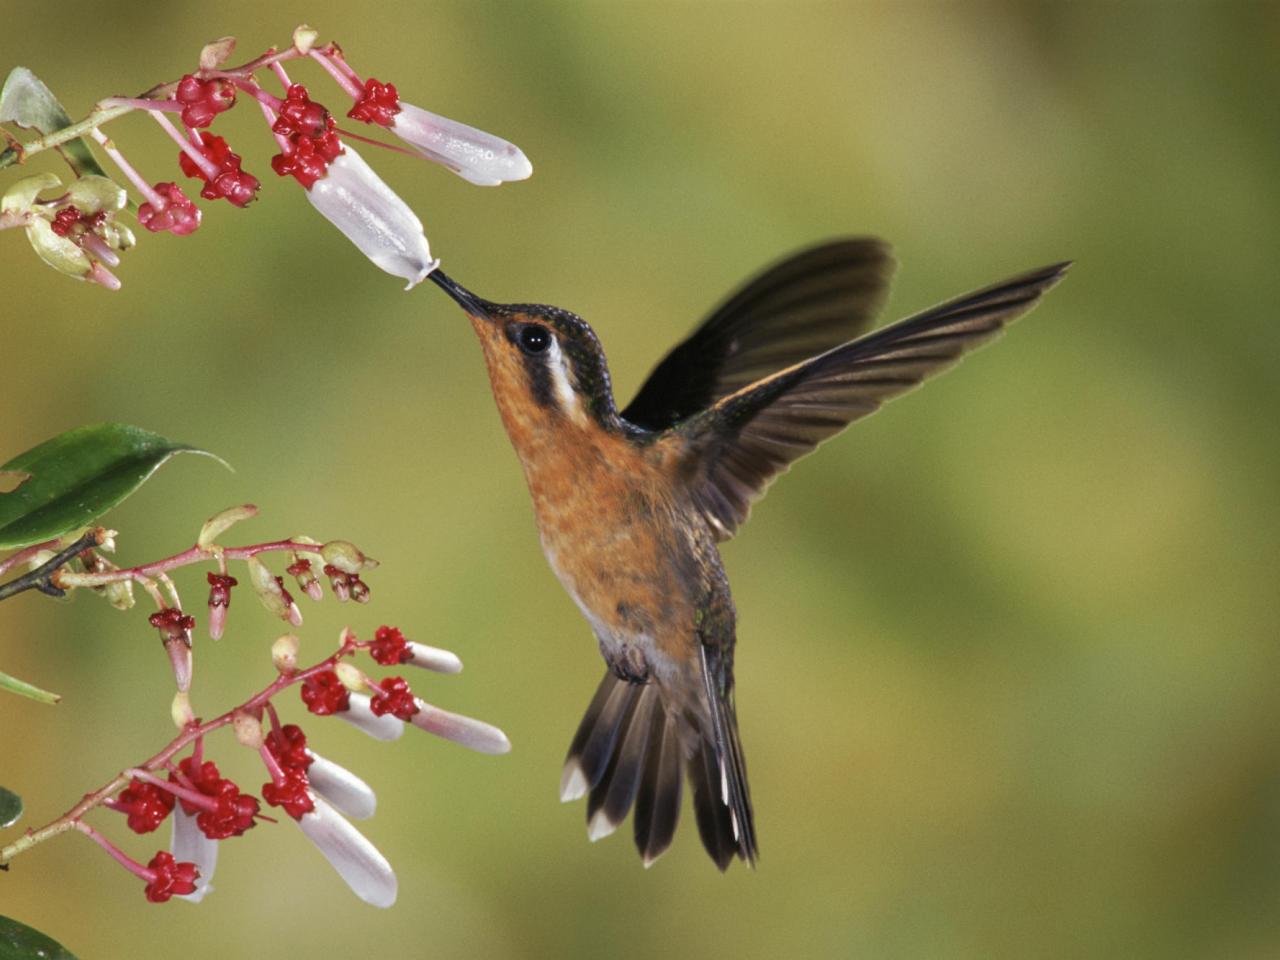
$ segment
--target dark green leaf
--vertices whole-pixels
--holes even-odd
[[[88,525],[125,499],[161,465],[176,453],[212,454],[126,424],[105,424],[78,428],[51,439],[0,466],[0,474],[30,474],[9,493],[0,494],[0,549],[16,549],[55,538]]]
[[[43,134],[49,134],[70,125],[72,121],[57,99],[43,82],[25,67],[15,67],[8,76],[0,93],[0,122],[11,122],[25,129],[34,129]],[[106,176],[84,139],[74,139],[60,146],[59,150],[78,176],[89,174]]]
[[[23,815],[23,803],[21,797],[6,788],[0,787],[0,828],[6,828],[13,825]]]
[[[0,688],[42,702],[52,704],[60,701],[61,696],[42,689],[5,673],[0,671]]]
[[[0,916],[0,960],[76,960],[75,956],[60,944],[42,933],[24,924],[6,917]]]

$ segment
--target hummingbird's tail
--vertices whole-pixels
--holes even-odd
[[[687,772],[692,791],[696,818],[704,847],[722,871],[736,856],[754,865],[758,853],[742,755],[732,704],[720,703],[720,715],[712,726],[723,730],[724,749],[717,749],[718,733],[688,714],[668,710],[657,685],[632,683],[606,672],[569,748],[561,780],[561,800],[567,802],[588,794],[587,816],[588,836],[593,841],[613,833],[634,807],[634,840],[647,868],[670,846],[679,820],[684,776]]]

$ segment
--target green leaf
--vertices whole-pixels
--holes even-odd
[[[61,696],[47,691],[0,671],[0,688],[42,702],[52,704],[60,702]]]
[[[10,827],[20,819],[24,811],[22,798],[6,788],[0,787],[0,828]]]
[[[71,125],[71,119],[57,99],[43,82],[25,67],[15,67],[8,76],[0,93],[0,122],[10,122],[26,129],[35,129],[45,135]],[[61,145],[58,149],[79,177],[91,174],[105,177],[106,173],[98,163],[87,144],[81,137]]]
[[[185,452],[214,456],[206,451],[173,441],[137,427],[123,424],[105,424],[76,428],[49,440],[0,466],[0,474],[29,475],[10,492],[0,494],[0,549],[16,549],[58,537],[88,525],[133,493],[152,473],[175,454]]]
[[[77,960],[74,954],[46,935],[24,924],[0,915],[0,960]]]

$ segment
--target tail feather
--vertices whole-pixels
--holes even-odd
[[[635,805],[634,829],[636,846],[647,868],[668,849],[673,839],[680,813],[682,789],[682,755],[677,718],[663,710],[660,705],[654,712],[650,744],[644,772]]]
[[[631,710],[622,723],[623,733],[605,774],[589,795],[587,808],[588,834],[593,841],[612,833],[625,819],[634,802],[645,766],[653,712],[660,697],[655,687],[647,686],[639,688],[639,694],[631,698]]]
[[[561,799],[568,801],[589,794],[587,806],[588,837],[593,841],[613,833],[635,807],[635,843],[647,868],[669,848],[679,821],[683,776],[689,776],[697,822],[704,847],[720,869],[724,871],[735,856],[755,865],[756,843],[745,770],[732,704],[716,698],[713,702],[711,724],[693,712],[669,710],[659,686],[629,683],[608,672],[603,678],[570,747],[561,781]]]
[[[612,757],[623,722],[630,710],[636,691],[628,684],[609,674],[601,684],[581,723],[570,749],[562,775],[560,789],[561,800],[566,802],[580,798],[600,782]]]

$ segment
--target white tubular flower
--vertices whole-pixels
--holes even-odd
[[[376,796],[372,788],[355,774],[308,749],[307,754],[313,760],[307,768],[307,776],[312,789],[345,815],[357,819],[367,819],[376,812]]]
[[[506,140],[459,122],[451,120],[410,104],[400,102],[400,109],[388,129],[424,156],[443,165],[473,184],[484,186],[496,186],[504,182],[523,180],[532,175],[532,165],[520,149]]]
[[[363,694],[351,693],[348,708],[334,714],[375,739],[389,741],[398,739],[404,734],[404,722],[389,714],[381,716],[375,715],[370,708],[370,698]]]
[[[490,754],[504,754],[510,752],[511,744],[505,733],[496,727],[484,722],[435,707],[415,697],[418,710],[411,718],[411,722],[417,727],[475,751]]]
[[[218,842],[209,838],[197,827],[195,815],[187,814],[180,803],[175,805],[173,813],[173,827],[170,851],[176,861],[194,863],[199,871],[195,889],[191,894],[175,895],[179,899],[197,903],[213,890],[211,880],[216,867]]]
[[[328,164],[327,174],[316,181],[306,192],[312,205],[362,251],[377,266],[388,273],[408,280],[408,290],[427,277],[439,264],[431,255],[421,222],[404,201],[387,186],[349,144],[345,144],[343,153]]]
[[[305,835],[311,840],[356,895],[366,902],[378,907],[387,908],[395,903],[397,895],[397,879],[389,863],[383,855],[336,810],[320,797],[313,795],[314,809],[302,815],[297,821]]]
[[[463,668],[463,664],[458,656],[452,652],[412,641],[408,641],[406,645],[412,656],[405,662],[410,665],[440,673],[453,674],[460,672]]]

